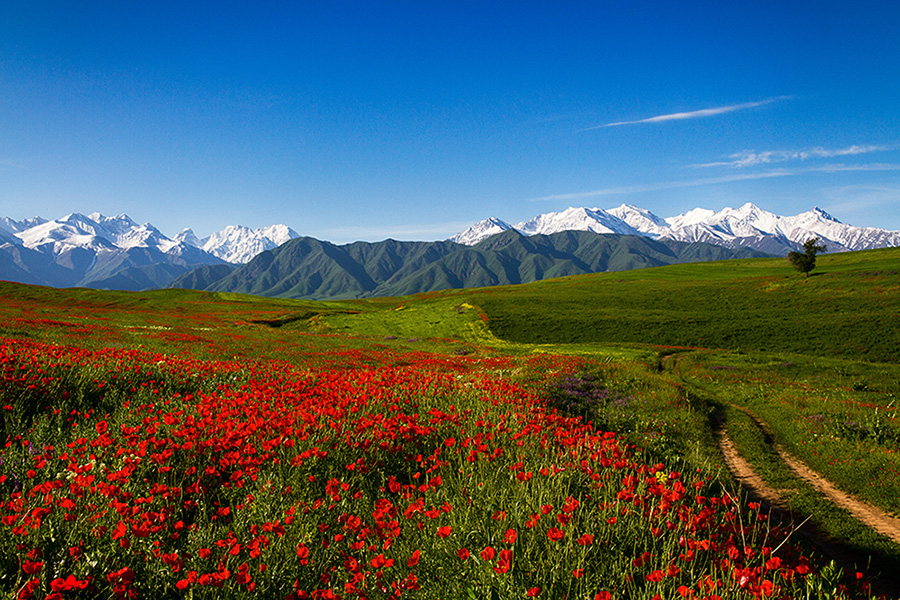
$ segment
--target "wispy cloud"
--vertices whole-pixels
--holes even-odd
[[[900,171],[900,164],[894,163],[871,163],[858,165],[834,164],[808,168],[794,169],[778,168],[760,172],[735,174],[716,177],[699,178],[638,185],[606,188],[583,192],[556,194],[532,198],[528,201],[541,201],[574,200],[597,197],[614,196],[675,189],[708,186],[735,182],[796,176],[817,173]]]
[[[784,151],[780,150],[758,152],[753,150],[746,150],[730,155],[729,160],[693,165],[697,167],[714,167],[723,166],[741,168],[792,161],[802,161],[810,159],[844,157],[891,150],[890,146],[874,145],[853,145],[848,147],[837,149],[828,149],[821,147],[817,147],[801,150]]]
[[[889,209],[896,206],[900,197],[900,186],[894,185],[877,185],[864,184],[833,188],[824,192],[831,202],[826,208],[829,212],[845,214],[859,214],[862,219],[871,218],[872,210],[882,208]]]
[[[587,131],[617,126],[641,124],[654,123],[712,117],[733,112],[755,108],[771,104],[777,101],[789,99],[789,95],[760,101],[750,102],[743,103],[684,112],[665,114],[637,120],[612,122],[601,125],[586,128],[581,131]]]
[[[740,181],[773,178],[793,175],[791,171],[778,169],[760,173],[730,175],[726,176],[654,183],[631,186],[612,187],[583,192],[556,194],[528,199],[532,201],[565,200],[571,200],[595,197],[611,196],[685,188],[719,184]]]

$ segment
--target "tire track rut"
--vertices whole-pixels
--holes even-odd
[[[831,537],[808,520],[798,524],[786,496],[786,490],[778,490],[767,483],[740,453],[729,434],[723,410],[715,409],[711,416],[711,423],[718,447],[731,474],[752,499],[759,501],[769,508],[774,515],[795,524],[794,531],[845,568],[859,568],[869,558],[842,540]],[[788,452],[774,440],[773,432],[766,422],[747,408],[731,403],[724,403],[746,414],[761,431],[765,442],[790,469],[797,476],[808,483],[835,506],[844,509],[861,523],[894,542],[900,545],[900,519],[873,505],[854,497],[838,488],[819,473]],[[883,572],[873,582],[873,592],[895,594],[900,588],[900,573]],[[685,385],[696,388],[682,376],[679,366],[683,354],[661,357],[660,367],[671,370]]]
[[[896,543],[900,545],[900,519],[869,503],[854,497],[840,489],[806,464],[773,441],[773,434],[767,423],[747,408],[732,404],[732,407],[745,413],[765,435],[766,440],[782,461],[799,477],[807,482],[835,505],[846,510],[861,522]],[[747,474],[741,468],[738,473]]]

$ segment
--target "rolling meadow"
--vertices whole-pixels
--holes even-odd
[[[900,384],[900,248],[819,256],[818,268],[806,279],[781,259],[744,259],[558,278],[524,285],[442,291],[412,296],[320,302],[181,290],[121,292],[0,284],[0,558],[0,595],[5,598],[403,598],[702,599],[899,597],[900,540],[889,531],[900,510],[900,424],[897,419]],[[863,522],[790,467],[793,459],[882,516],[883,530]],[[763,484],[750,485],[725,457],[730,447]]]

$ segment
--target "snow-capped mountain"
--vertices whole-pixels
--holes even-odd
[[[526,235],[547,234],[565,230],[576,230],[591,231],[595,233],[612,233],[630,235],[635,235],[639,233],[636,229],[621,219],[601,209],[580,207],[582,208],[569,208],[564,211],[539,215],[528,221],[517,224],[515,228]]]
[[[35,217],[31,219],[26,219],[19,222],[7,217],[2,217],[0,220],[0,231],[4,231],[13,234],[17,233],[46,222],[46,220],[40,217]]]
[[[60,287],[79,286],[122,289],[145,289],[164,286],[185,272],[201,266],[250,261],[253,256],[300,235],[282,224],[258,229],[232,226],[201,241],[189,228],[170,239],[150,223],[138,224],[126,214],[109,217],[96,212],[89,215],[74,213],[49,221],[40,217],[18,221],[8,218],[0,219],[0,279]]]
[[[706,242],[733,248],[741,246],[778,254],[798,248],[807,240],[814,236],[827,245],[829,251],[845,251],[900,246],[900,232],[868,227],[858,227],[842,223],[824,211],[818,208],[793,216],[780,216],[748,203],[737,209],[725,208],[720,211],[698,208],[677,216],[663,219],[644,209],[624,204],[614,209],[582,208],[570,208],[564,211],[543,214],[512,227],[526,235],[547,234],[570,230],[586,230],[601,233],[616,233],[648,236],[657,239],[670,239],[686,242]],[[486,224],[491,221],[502,222],[497,219],[489,219],[478,223],[449,239],[472,246],[493,234]]]
[[[665,221],[648,210],[639,208],[629,205],[624,204],[619,207],[607,210],[607,213],[623,221],[639,232],[654,235],[660,235],[670,228]]]
[[[258,254],[264,251],[273,249],[290,240],[301,236],[296,231],[282,224],[278,224],[267,227],[254,229],[238,225],[232,225],[199,241],[191,230],[186,230],[181,233],[185,243],[199,242],[195,245],[227,262],[243,264],[248,262]]]
[[[484,239],[513,228],[513,226],[499,219],[492,217],[479,222],[453,237],[449,238],[450,241],[465,245],[473,245]]]
[[[181,242],[194,247],[201,247],[203,243],[195,234],[191,228],[185,228],[172,238],[174,241]]]
[[[51,253],[57,255],[74,248],[84,248],[97,251],[133,248],[137,247],[152,248],[165,253],[171,250],[178,244],[165,236],[150,224],[140,225],[124,214],[113,217],[107,217],[99,213],[93,213],[88,216],[77,213],[72,213],[61,218],[49,221],[38,219],[39,223],[14,233],[24,247]]]

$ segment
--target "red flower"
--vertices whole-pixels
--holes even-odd
[[[420,552],[419,550],[415,550],[410,557],[408,561],[408,567],[412,567],[419,563],[420,556]]]
[[[645,552],[639,557],[635,558],[632,562],[633,566],[638,568],[642,566],[650,560],[652,556],[650,552]]]
[[[371,566],[376,569],[386,568],[390,568],[394,564],[394,560],[385,558],[384,554],[379,554],[373,558],[370,562]]]
[[[517,532],[513,529],[508,529],[504,536],[504,542],[508,544],[512,544],[516,542],[517,536]]]
[[[495,555],[495,550],[491,547],[485,547],[480,554],[483,560],[488,561],[492,561]]]
[[[459,558],[464,561],[468,559],[470,555],[469,551],[465,548],[460,548],[457,553]]]
[[[585,533],[577,539],[577,544],[584,546],[590,546],[593,542],[593,534]]]
[[[83,590],[89,585],[89,579],[81,580],[76,579],[75,576],[70,574],[66,579],[58,578],[51,581],[51,589],[56,592],[75,590]]]
[[[570,513],[574,511],[580,504],[578,500],[570,496],[567,497],[565,502],[561,508],[562,512]]]
[[[660,582],[664,578],[665,574],[660,570],[655,570],[645,576],[646,580],[652,582]]]
[[[547,531],[547,536],[553,541],[557,541],[561,540],[564,536],[565,532],[558,528],[552,527]]]
[[[541,591],[541,587],[532,587],[532,588],[527,589],[526,596],[531,597],[535,597],[539,595]]]
[[[512,554],[512,550],[504,549],[499,554],[498,562],[496,567],[494,567],[495,572],[502,574],[508,572],[511,566]]]
[[[437,535],[442,538],[446,538],[450,535],[452,531],[452,527],[450,526],[441,526],[443,527],[439,527],[437,531]]]

